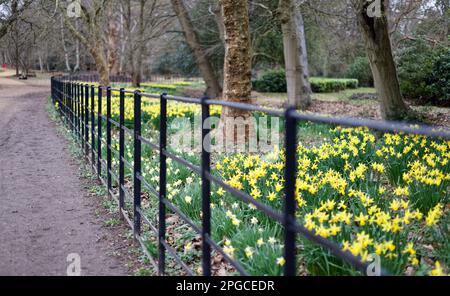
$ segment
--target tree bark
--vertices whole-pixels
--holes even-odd
[[[138,42],[136,56],[134,60],[136,64],[135,63],[134,72],[132,78],[132,82],[134,87],[140,87],[142,80],[142,64],[143,56],[145,49],[145,21],[144,17],[145,13],[145,6],[146,0],[140,0],[139,15]]]
[[[370,17],[367,10],[371,3],[364,0],[358,0],[356,5],[358,23],[361,29],[374,80],[375,87],[378,93],[380,102],[380,109],[382,117],[387,120],[401,120],[406,118],[410,115],[410,110],[403,100],[400,90],[399,83],[390,40],[387,13],[386,0],[381,0],[381,16]]]
[[[39,68],[41,73],[45,72],[44,71],[44,68],[42,56],[39,52],[38,60],[39,58]]]
[[[119,71],[118,45],[118,31],[117,22],[114,16],[114,12],[116,11],[111,8],[113,7],[109,7],[108,12],[108,20],[109,18],[108,24],[107,47],[107,59],[110,75],[117,75]]]
[[[283,36],[284,53],[288,99],[288,105],[301,109],[306,109],[311,103],[311,95],[312,93],[309,81],[309,75],[305,36],[304,29],[304,23],[302,15],[298,8],[292,0],[279,0],[279,10]]]
[[[74,72],[79,71],[80,69],[80,43],[78,39],[76,40],[75,49],[75,61]],[[76,23],[76,29],[79,30],[79,24],[77,20]]]
[[[230,102],[250,103],[252,86],[251,79],[251,47],[249,27],[248,8],[247,0],[222,0],[220,1],[224,27],[225,52],[224,65],[224,77],[223,100]],[[238,150],[245,149],[246,143],[250,143],[251,140],[256,140],[256,127],[251,119],[253,119],[250,112],[233,108],[223,107],[217,134],[227,143],[225,145],[227,150],[237,148]],[[237,121],[242,118],[245,121]]]
[[[206,95],[211,98],[215,98],[220,96],[221,92],[221,88],[216,75],[212,66],[208,59],[206,54],[199,41],[198,36],[195,30],[186,8],[182,0],[171,0],[172,6],[177,16],[185,37],[186,41],[193,53],[196,59],[197,65],[204,80],[206,84]]]
[[[64,31],[64,24],[62,16],[61,18],[61,36],[63,48],[65,64],[66,68],[67,71],[70,72],[72,71],[70,64],[69,57],[68,49],[67,49],[65,36]]]

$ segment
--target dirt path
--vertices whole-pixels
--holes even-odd
[[[56,134],[55,124],[51,122],[45,109],[49,88],[48,81],[32,81],[22,82],[6,78],[4,73],[0,77],[0,275],[67,275],[67,256],[72,253],[80,254],[82,275],[127,275],[129,270],[116,258],[111,256],[112,248],[107,239],[108,232],[94,215],[95,207],[91,197],[90,199],[77,174],[77,167],[71,160],[67,147],[68,143]]]

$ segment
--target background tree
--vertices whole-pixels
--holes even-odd
[[[104,23],[105,25],[107,16],[104,7],[111,4],[109,0],[103,0],[101,1],[89,1],[89,3],[81,1],[79,2],[81,6],[81,14],[79,20],[84,24],[83,28],[84,28],[83,32],[77,29],[72,18],[68,16],[64,7],[61,7],[61,13],[64,18],[64,21],[66,26],[75,38],[79,40],[89,52],[93,59],[100,76],[100,81],[102,85],[110,85],[110,65],[108,61],[107,42],[104,37]]]
[[[16,0],[0,0],[0,39],[8,32],[8,28],[17,20],[27,7],[33,2],[29,0],[22,1]]]
[[[208,59],[206,54],[199,41],[199,39],[193,25],[188,12],[185,5],[182,0],[171,0],[172,6],[177,16],[184,35],[187,43],[191,49],[194,56],[196,60],[199,70],[206,84],[206,93],[209,97],[214,98],[220,96],[221,88],[216,75],[212,66]]]
[[[285,66],[288,98],[288,104],[301,109],[306,109],[311,103],[311,87],[309,81],[309,77],[308,62],[303,18],[297,1],[289,0],[280,0],[279,5],[279,10],[283,35],[284,53]]]
[[[407,118],[410,110],[403,100],[400,90],[396,67],[393,56],[391,45],[387,13],[388,13],[387,0],[380,0],[381,5],[379,8],[381,15],[369,16],[368,10],[371,3],[364,0],[354,1],[358,22],[361,29],[375,84],[379,97],[381,113],[384,119],[395,120]]]

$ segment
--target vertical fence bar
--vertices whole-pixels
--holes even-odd
[[[78,139],[80,142],[81,147],[83,147],[82,144],[83,139],[82,134],[83,131],[82,126],[83,121],[80,119],[82,118],[81,115],[82,110],[81,107],[81,100],[83,99],[83,95],[82,90],[81,83],[78,83],[77,87],[78,91],[77,108],[77,114],[78,114],[77,118],[78,132]]]
[[[91,114],[91,158],[92,166],[95,167],[95,118],[94,114],[95,102],[95,88],[92,84],[91,89],[91,102],[90,100],[91,108],[90,112]]]
[[[70,127],[72,132],[74,132],[74,119],[73,112],[74,90],[74,85],[72,82],[69,87],[70,89],[70,96],[69,98],[70,102],[69,107],[70,105]]]
[[[285,258],[284,273],[287,276],[296,276],[296,249],[295,247],[296,233],[293,228],[295,221],[295,216],[296,204],[295,197],[296,175],[297,162],[296,155],[296,142],[297,132],[296,119],[291,115],[296,110],[293,108],[288,108],[285,113],[286,122],[285,147],[286,152],[285,173],[284,172],[285,183],[284,220],[284,260]]]
[[[80,93],[80,83],[77,83],[76,88],[77,95],[76,98],[76,114],[77,132],[78,139],[80,142],[81,138],[81,129],[80,118],[81,120],[80,111]]]
[[[123,217],[122,209],[124,209],[124,201],[125,193],[123,188],[125,181],[125,169],[124,165],[125,147],[125,132],[124,128],[125,122],[125,95],[124,88],[120,88],[120,96],[119,109],[120,109],[119,122],[120,127],[119,134],[119,210],[120,216],[123,220]]]
[[[79,139],[78,135],[79,131],[78,126],[78,94],[79,96],[78,89],[78,83],[75,83],[74,88],[74,116],[75,134],[75,139],[77,140]]]
[[[162,242],[166,239],[166,210],[165,205],[163,201],[166,197],[166,178],[167,170],[166,155],[164,154],[167,144],[167,104],[166,93],[162,93],[160,97],[160,164],[159,197],[159,250],[158,271],[159,275],[163,275],[165,272],[165,248]]]
[[[66,106],[66,115],[69,129],[72,130],[71,123],[71,112],[70,114],[71,106],[71,100],[72,86],[70,81],[67,85],[67,89]]]
[[[84,149],[85,145],[85,135],[86,127],[84,119],[84,85],[80,83],[80,116],[81,134],[81,139],[82,149]]]
[[[136,239],[140,235],[141,229],[141,217],[140,213],[141,201],[141,179],[140,181],[141,173],[141,142],[140,138],[141,134],[141,96],[140,92],[136,90],[134,93],[134,234]]]
[[[97,127],[97,174],[98,178],[101,178],[101,171],[102,167],[101,163],[102,155],[102,126],[102,88],[100,85],[98,88],[98,103],[97,101],[98,106]]]
[[[201,164],[202,193],[202,267],[204,276],[211,276],[211,247],[206,238],[210,236],[211,230],[210,196],[210,182],[206,177],[206,173],[210,173],[210,124],[209,120],[210,112],[210,107],[206,102],[207,98],[203,97],[201,100],[202,116],[202,141]]]
[[[110,193],[112,190],[112,181],[111,172],[112,168],[111,149],[111,123],[110,118],[111,120],[111,87],[107,87],[107,94],[106,98],[107,106],[107,111],[106,109],[107,117],[106,129],[107,137],[106,141],[107,143],[107,183],[108,195],[112,195]]]
[[[76,132],[75,123],[75,105],[76,87],[76,82],[74,82],[71,86],[71,107],[72,131],[74,133]]]
[[[85,86],[85,92],[84,111],[84,116],[85,136],[85,155],[88,156],[89,150],[89,145],[88,147],[89,139],[89,114],[88,110],[89,102],[89,86],[87,83]]]

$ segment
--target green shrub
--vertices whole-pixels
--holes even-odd
[[[440,101],[445,101],[448,105],[450,102],[450,50],[446,50],[436,57],[433,67],[431,75],[429,78],[429,84],[428,89],[432,95]]]
[[[256,91],[263,92],[287,92],[287,87],[285,75],[285,70],[272,70],[267,72],[266,72],[258,79],[253,81],[253,87]],[[343,79],[325,78],[312,77],[310,80],[312,91],[318,93],[331,92],[335,92],[347,89],[353,89],[358,87],[359,83],[357,79]]]
[[[253,82],[253,87],[256,91],[263,92],[287,92],[287,87],[285,75],[285,70],[272,70],[266,72],[258,79]]]
[[[373,77],[370,66],[369,61],[367,57],[359,57],[354,60],[354,61],[349,67],[346,74],[346,77],[351,78],[357,79],[358,80],[360,85],[362,86],[369,87],[373,87],[374,85]]]
[[[398,62],[398,73],[401,91],[405,98],[418,101],[423,104],[438,104],[447,103],[450,99],[450,50],[437,47],[435,48],[431,47],[426,41],[418,40],[411,43],[399,53]]]

